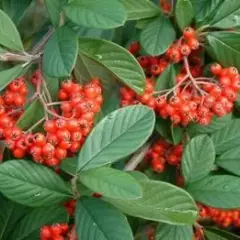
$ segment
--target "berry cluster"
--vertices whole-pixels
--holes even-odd
[[[176,166],[180,163],[183,151],[183,146],[180,144],[175,146],[169,143],[164,140],[158,140],[151,146],[148,152],[145,157],[145,158],[150,164],[152,168],[155,172],[163,172],[165,168],[166,163],[170,164],[168,165]]]
[[[240,228],[240,210],[238,209],[228,210],[215,208],[206,206],[199,204],[198,205],[200,216],[202,219],[206,218],[212,221],[221,227],[226,228],[230,226],[234,226],[238,228]]]
[[[68,235],[69,229],[69,228],[68,224],[55,224],[57,225],[48,226],[44,226],[41,228],[40,235],[40,240],[65,240]]]
[[[12,101],[8,95],[12,96],[15,93],[25,96],[27,92],[26,84],[22,83],[22,79],[19,79],[12,82],[8,87],[7,91],[4,93],[3,102],[0,106],[0,131],[2,139],[5,139],[7,147],[12,151],[15,158],[22,158],[28,154],[32,155],[34,161],[43,164],[50,166],[54,166],[59,165],[62,160],[71,155],[79,151],[86,137],[90,132],[93,127],[94,116],[99,111],[103,100],[99,79],[92,79],[92,81],[84,86],[70,81],[63,82],[59,94],[61,112],[62,116],[57,114],[54,119],[47,120],[44,124],[45,133],[38,132],[34,134],[30,132],[25,132],[16,126],[14,119],[9,116],[9,112],[6,112],[6,106],[13,107],[11,106],[18,107],[24,104],[24,97],[22,99],[21,104]],[[38,82],[38,74],[34,79],[34,81]],[[53,115],[55,110],[53,109]]]

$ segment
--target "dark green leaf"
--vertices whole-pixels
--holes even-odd
[[[0,11],[0,44],[12,50],[19,51],[24,51],[23,45],[18,31],[15,26],[11,19],[8,16],[8,15],[1,10]]]
[[[182,225],[184,226],[176,225],[172,225],[163,223],[159,223],[156,230],[155,235],[155,240],[192,240],[193,236],[193,229],[191,225]]]
[[[65,77],[70,76],[71,72],[73,69],[77,58],[78,48],[77,37],[75,33],[69,28],[65,26],[62,26],[55,31],[48,42],[44,49],[43,60],[43,69],[44,73],[48,76],[55,77]]]
[[[172,142],[172,135],[171,128],[171,124],[169,120],[158,117],[156,120],[156,125],[155,127],[157,132],[163,137],[167,140],[171,142]]]
[[[215,157],[215,151],[213,143],[211,139],[211,138],[206,135],[200,135],[191,139],[189,143],[187,145],[184,150],[181,167],[182,167],[182,173],[184,177],[184,182],[187,184],[193,182],[202,178],[209,174],[209,172],[213,169],[214,165]]]
[[[226,67],[233,66],[237,67],[239,71],[240,69],[240,47],[239,43],[240,39],[240,32],[212,32],[207,35],[208,44],[210,45],[207,48],[207,49],[209,53],[215,60],[221,64]]]
[[[181,29],[183,30],[184,28],[189,26],[191,23],[193,19],[194,15],[193,8],[190,0],[178,0],[175,9],[175,14],[177,22],[180,28]]]
[[[171,86],[172,88],[172,83],[175,82],[176,72],[175,74],[175,69],[173,65],[169,65],[162,73],[157,79],[156,85],[155,86],[155,90],[158,91],[169,89]]]
[[[140,41],[142,46],[147,53],[154,56],[162,54],[166,51],[173,42],[175,40],[176,34],[174,29],[169,19],[165,16],[164,15],[160,15],[159,17],[155,19],[150,23],[147,26],[142,32],[140,37]]]
[[[215,228],[204,227],[205,238],[206,237],[207,239],[205,240],[239,240],[240,238],[240,236],[234,234],[226,231]]]
[[[188,185],[186,189],[193,197],[197,201],[206,205],[218,208],[232,209],[240,207],[239,196],[240,198],[240,188],[239,190],[240,179],[237,177],[226,175],[222,175],[218,176],[210,176],[203,178]]]
[[[181,189],[175,186],[168,183],[157,181],[145,180],[140,182],[143,192],[143,197],[139,199],[135,200],[127,200],[105,199],[114,205],[122,211],[128,215],[159,222],[163,222],[173,224],[190,224],[196,221],[197,215],[197,210],[194,201],[188,193]]]
[[[123,6],[119,1],[115,0],[102,0],[98,1],[94,0],[74,0],[69,3],[64,9],[66,16],[72,21],[77,24],[87,27],[99,28],[104,29],[109,29],[118,27],[124,25],[126,18],[126,14],[125,10]]]
[[[57,174],[50,169],[46,167],[30,162],[23,160],[13,160],[11,161],[7,161],[0,165],[0,191],[8,198],[14,201],[24,205],[31,206],[44,206],[53,205],[65,201],[71,197],[71,187],[66,184]]]
[[[135,1],[137,0],[120,0],[120,1],[124,6],[127,13],[127,19],[130,20],[137,20],[146,18],[150,18],[156,16],[160,14],[160,11],[158,7],[149,1],[147,0],[141,0]]]
[[[77,202],[76,217],[76,230],[78,238],[82,240],[133,240],[133,236],[131,230],[126,217],[119,211],[109,204],[99,199],[92,198],[88,197],[83,197]]]
[[[17,122],[17,126],[23,129],[23,130],[27,130],[31,127],[37,122],[42,119],[43,119],[44,115],[44,110],[42,104],[37,100],[35,100],[24,112],[18,120]]]
[[[129,174],[125,172],[111,168],[104,167],[102,168],[92,169],[81,174],[79,179],[83,184],[92,190],[101,194],[106,197],[121,199],[136,199],[142,197],[142,192],[141,187],[137,181]]]
[[[98,62],[104,66],[108,69],[120,80],[131,88],[138,93],[143,93],[145,86],[145,75],[142,69],[135,58],[125,49],[116,44],[110,42],[105,40],[85,38],[81,38],[79,41],[79,48],[80,53],[84,54]]]
[[[225,127],[218,131],[212,134],[212,140],[214,144],[216,151],[217,154],[221,154],[230,149],[231,148],[235,147],[240,145],[240,130],[239,132],[240,121],[239,119],[235,119],[230,121],[225,125]]]
[[[77,157],[73,157],[71,158],[67,158],[63,160],[65,161],[62,161],[60,166],[63,171],[73,176],[76,174],[77,164]]]
[[[58,99],[58,94],[60,87],[59,80],[60,79],[51,77],[45,76],[44,76],[46,84],[47,84],[47,87],[53,101],[57,101]]]
[[[39,239],[40,235],[40,229],[45,225],[50,225],[62,223],[67,223],[68,221],[68,214],[65,208],[61,206],[51,206],[53,207],[48,207],[42,208],[44,207],[34,209],[23,217],[18,224],[15,225],[14,230],[10,235],[9,240],[28,240]]]
[[[172,139],[173,144],[176,145],[181,143],[183,138],[184,129],[182,127],[178,126],[171,125],[171,129]]]

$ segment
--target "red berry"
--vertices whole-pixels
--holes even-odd
[[[190,27],[188,27],[184,29],[183,36],[187,39],[191,39],[195,37],[195,30],[192,28]]]

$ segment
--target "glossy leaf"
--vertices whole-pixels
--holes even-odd
[[[12,50],[19,51],[24,51],[23,45],[18,31],[15,26],[11,19],[8,16],[8,15],[1,10],[0,11],[0,44]]]
[[[176,4],[175,11],[175,16],[178,24],[181,30],[182,28],[182,30],[186,27],[190,26],[191,23],[193,19],[194,15],[193,8],[190,0],[178,0]]]
[[[196,220],[197,216],[197,210],[194,201],[188,193],[181,189],[175,186],[168,183],[157,181],[148,180],[140,181],[143,192],[143,197],[139,199],[135,200],[120,200],[107,198],[106,200],[114,205],[118,208],[123,212],[131,216],[137,217],[145,219],[159,222],[163,222],[173,224],[191,224]]]
[[[78,163],[78,171],[84,171],[112,163],[120,159],[129,155],[138,149],[148,139],[152,132],[155,122],[155,117],[154,113],[150,108],[143,106],[133,106],[122,108],[107,115],[92,131],[88,137],[79,154]]]
[[[219,208],[232,209],[240,207],[239,196],[240,198],[240,188],[239,190],[240,178],[228,175],[220,175],[218,176],[208,176],[192,183],[187,186],[187,191],[192,195],[195,200],[208,206]]]
[[[175,80],[176,75],[174,66],[173,65],[169,65],[160,75],[157,79],[157,81],[155,87],[155,91],[159,91],[168,89],[172,87],[171,85]]]
[[[212,141],[210,137],[206,135],[198,135],[190,140],[188,144],[186,146],[184,150],[181,167],[182,169],[182,173],[184,178],[184,182],[187,184],[191,182],[193,182],[202,178],[209,174],[211,170],[212,170],[214,166],[215,156],[215,149]]]
[[[155,235],[155,240],[184,240],[192,240],[193,236],[193,230],[192,225],[182,225],[184,226],[178,225],[172,225],[163,223],[159,223],[156,230]]]
[[[126,18],[126,13],[124,8],[122,4],[117,0],[110,0],[112,1],[104,0],[97,1],[95,0],[74,0],[69,3],[64,9],[66,16],[72,21],[77,24],[87,27],[99,28],[104,29],[109,29],[118,27],[124,25]]]
[[[129,174],[125,172],[111,168],[105,167],[102,168],[92,169],[81,174],[80,177],[80,181],[86,186],[92,190],[101,194],[106,197],[121,199],[136,199],[142,197],[142,192],[141,187],[137,181]]]
[[[145,77],[144,73],[142,69],[134,57],[125,49],[116,44],[105,40],[86,38],[80,38],[79,43],[79,50],[80,54],[86,55],[104,66],[109,70],[120,80],[125,84],[131,88],[136,92],[140,94],[143,93],[145,86]]]
[[[240,145],[239,140],[240,142],[240,132],[238,131],[239,129],[240,121],[239,119],[235,119],[231,121],[225,126],[225,127],[216,132],[212,134],[212,140],[214,144],[216,151],[217,154],[221,154],[230,149],[231,148],[235,147]]]
[[[15,225],[14,230],[10,235],[9,240],[28,240],[39,239],[40,233],[40,229],[45,225],[50,225],[63,223],[67,223],[68,221],[68,214],[65,208],[61,206],[54,206],[50,207],[44,207],[34,209],[27,214]]]
[[[71,188],[55,173],[50,169],[46,167],[30,162],[23,160],[13,160],[11,161],[7,161],[0,165],[0,191],[8,198],[14,201],[24,205],[31,206],[46,206],[64,202],[71,197]]]
[[[166,16],[162,15],[161,15],[157,18],[152,20],[142,32],[140,36],[140,41],[142,46],[147,53],[151,55],[156,56],[164,53],[169,47],[173,42],[175,40],[176,34],[174,29],[170,21]]]
[[[124,6],[127,13],[127,19],[130,20],[136,20],[154,17],[159,15],[160,13],[159,8],[151,2],[147,0],[137,0],[139,1],[131,0],[120,0],[120,1]]]
[[[77,37],[75,33],[69,28],[65,26],[62,26],[55,31],[49,40],[44,49],[43,60],[43,69],[44,73],[48,76],[55,77],[65,77],[69,76],[74,67],[77,58],[78,48]]]
[[[78,238],[82,240],[108,240],[112,239],[117,240],[133,240],[133,236],[129,225],[126,217],[119,211],[109,204],[99,199],[87,197],[83,197],[77,202],[76,215],[76,230]]]

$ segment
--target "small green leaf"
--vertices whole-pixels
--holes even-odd
[[[171,125],[171,129],[172,139],[173,144],[176,145],[181,143],[183,138],[184,129],[182,127],[178,126]]]
[[[193,230],[192,225],[182,225],[184,226],[178,225],[172,225],[163,223],[159,223],[156,230],[155,235],[155,240],[192,240],[193,236]]]
[[[166,139],[167,140],[171,142],[172,142],[172,137],[171,126],[171,122],[167,119],[165,119],[158,117],[156,119],[156,124],[155,128],[159,135],[160,135]]]
[[[92,190],[101,194],[106,197],[121,199],[136,199],[142,197],[142,192],[141,187],[137,181],[129,174],[125,172],[111,168],[105,167],[90,170],[85,172],[80,175],[80,181],[86,186]]]
[[[119,79],[124,83],[135,91],[140,94],[144,92],[145,86],[145,75],[142,69],[135,58],[125,49],[116,44],[105,40],[86,38],[80,38],[79,43],[79,50],[80,54],[83,54],[93,59],[104,66],[109,70]]]
[[[24,70],[24,66],[20,64],[18,65],[17,65],[9,69],[4,70],[0,72],[0,80],[1,78],[0,85],[0,90],[2,90],[12,81],[21,75]]]
[[[99,28],[104,29],[109,29],[118,27],[124,25],[126,18],[126,14],[125,10],[123,6],[119,1],[115,0],[74,0],[69,3],[64,9],[66,16],[72,21],[77,24],[87,27]]]
[[[40,233],[40,229],[45,225],[50,225],[63,223],[67,223],[68,221],[68,214],[65,208],[61,206],[54,206],[50,207],[44,207],[34,209],[23,217],[14,227],[13,231],[10,235],[9,240],[28,240],[39,239]]]
[[[12,50],[19,51],[21,52],[25,50],[24,49],[19,33],[11,19],[8,16],[8,15],[1,10],[0,11],[0,44]]]
[[[216,164],[220,167],[236,175],[240,176],[240,148],[238,147],[236,147],[231,149],[219,156],[216,160]]]
[[[44,78],[49,92],[53,101],[57,101],[58,99],[58,94],[60,87],[59,79],[57,78],[50,77],[45,75]]]
[[[190,0],[178,0],[175,9],[175,14],[177,22],[181,30],[182,30],[186,27],[188,27],[191,23],[193,19],[194,15],[193,8]]]
[[[184,177],[184,182],[187,184],[193,182],[202,178],[209,174],[211,170],[212,170],[214,166],[215,156],[215,151],[213,143],[211,139],[211,138],[206,135],[200,135],[191,139],[189,143],[187,145],[184,150],[181,167],[182,167],[182,173]]]
[[[218,176],[208,176],[192,183],[187,186],[186,190],[192,195],[195,200],[208,206],[219,208],[232,209],[240,207],[239,196],[240,198],[240,188],[239,190],[240,178],[228,175],[220,175]]]
[[[133,236],[128,222],[126,217],[119,211],[109,204],[99,199],[92,198],[88,197],[83,197],[77,202],[76,215],[76,230],[78,238],[82,240],[127,240],[133,240]]]
[[[120,200],[107,198],[106,200],[111,203],[125,213],[132,216],[154,221],[180,225],[181,224],[191,224],[195,222],[197,218],[197,209],[194,201],[188,193],[181,189],[175,186],[168,183],[157,181],[148,180],[140,181],[143,192],[143,197],[139,199],[135,200]]]
[[[237,67],[239,71],[240,69],[240,47],[239,43],[240,39],[240,32],[227,32],[220,31],[222,32],[212,32],[207,35],[207,40],[209,45],[207,49],[209,53],[215,60],[221,64],[226,67],[233,66]]]
[[[140,36],[140,41],[142,46],[147,53],[151,55],[156,56],[164,53],[174,41],[176,36],[176,33],[170,21],[166,16],[162,15],[161,15],[157,18],[152,20],[142,32]]]
[[[107,115],[92,131],[88,137],[79,154],[78,161],[78,171],[85,171],[94,168],[109,164],[115,162],[120,159],[129,155],[138,149],[148,139],[152,132],[155,122],[155,115],[153,111],[149,108],[144,106],[133,106],[122,108]]]
[[[44,73],[48,76],[55,77],[65,77],[70,76],[71,72],[73,69],[77,58],[78,48],[77,37],[75,33],[69,28],[65,26],[62,26],[55,31],[49,40],[44,50],[43,59],[43,69]]]
[[[133,0],[120,0],[120,1],[124,6],[127,13],[127,19],[130,20],[136,20],[154,17],[159,15],[160,14],[160,10],[159,9],[156,5],[151,2],[147,0],[137,0],[139,1]]]
[[[44,117],[44,110],[42,104],[37,100],[34,101],[34,102],[29,105],[29,106],[24,112],[18,120],[17,122],[17,126],[23,129],[23,130],[27,130],[28,129]]]
[[[76,174],[77,164],[77,157],[75,156],[76,157],[68,158],[64,159],[64,161],[62,161],[60,166],[63,171],[73,176]]]
[[[216,150],[216,154],[221,154],[223,153],[231,148],[235,147],[240,145],[240,130],[239,132],[240,121],[239,119],[235,119],[230,121],[225,125],[225,127],[216,132],[215,131],[212,135],[212,140],[214,144]]]
[[[11,160],[4,163],[0,165],[0,191],[8,198],[14,201],[24,205],[31,206],[45,206],[52,205],[63,202],[67,200],[71,197],[71,188],[54,172],[50,169],[46,167],[30,162],[23,160]]]
[[[175,82],[176,75],[174,65],[169,65],[162,73],[157,79],[157,81],[155,87],[155,91],[159,91],[168,89],[173,86],[171,86],[173,82]]]
[[[214,228],[204,227],[204,231],[206,239],[207,240],[239,240],[240,238],[240,236],[234,234],[223,230],[217,229],[219,228]]]

